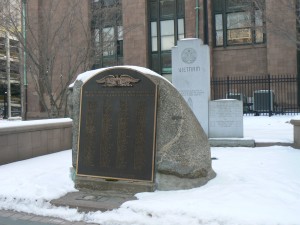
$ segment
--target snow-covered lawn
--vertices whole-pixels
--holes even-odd
[[[172,191],[157,191],[153,193],[137,193],[138,200],[126,202],[118,209],[109,212],[79,213],[74,209],[69,209],[65,207],[54,207],[48,201],[58,197],[74,190],[73,183],[69,177],[69,169],[71,165],[71,151],[67,150],[62,152],[32,159],[0,166],[0,209],[9,209],[42,215],[53,216],[75,221],[81,220],[108,225],[126,224],[147,225],[194,225],[198,224],[215,225],[300,225],[300,150],[289,147],[273,146],[274,147],[250,148],[212,148],[212,156],[218,159],[213,161],[213,169],[217,172],[217,177],[204,186],[190,190]],[[270,117],[262,116],[258,117],[244,116],[244,136],[253,138],[258,141],[293,142],[293,128],[289,121],[294,116],[276,116]]]
[[[290,123],[290,118],[295,118],[300,119],[298,116],[274,116],[270,117],[266,116],[244,116],[244,137],[250,137],[254,138],[258,142],[288,142],[293,143],[293,127]]]

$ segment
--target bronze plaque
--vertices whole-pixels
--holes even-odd
[[[144,75],[134,70],[123,68],[112,68],[104,71],[94,76],[84,83],[81,89],[81,102],[79,144],[77,168],[77,175],[93,176],[105,178],[151,181],[153,182],[154,178],[155,142],[156,118],[157,96],[157,85]]]

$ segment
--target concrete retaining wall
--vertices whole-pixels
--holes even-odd
[[[46,119],[48,120],[26,121],[0,122],[0,165],[34,157],[56,152],[64,150],[71,149],[72,125],[72,119]]]
[[[294,142],[293,147],[296,148],[300,149],[300,117],[296,117],[298,118],[293,119],[290,121],[291,123],[294,127]]]

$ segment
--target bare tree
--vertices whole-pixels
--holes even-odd
[[[263,13],[264,22],[268,25],[268,32],[273,34],[278,35],[296,45],[299,50],[300,46],[300,41],[299,37],[300,25],[300,0],[279,0],[275,1],[265,0],[252,0],[256,8],[260,9]]]
[[[296,45],[299,50],[300,46],[300,0],[275,0],[277,1],[269,0],[232,0],[230,1],[236,4],[242,5],[244,10],[247,11],[259,10],[260,13],[255,14],[256,21],[262,21],[264,25],[263,30],[264,33],[268,32],[279,36]],[[249,18],[250,23],[252,22],[253,26],[257,25]]]
[[[122,15],[122,10],[126,10],[126,5],[122,5],[122,0],[93,0],[91,6],[91,22],[92,44],[93,48],[92,53],[92,57],[91,61],[94,66],[99,67],[112,66],[116,65],[123,64],[123,35],[133,31],[139,27],[136,23],[129,26],[123,27]]]
[[[26,53],[26,70],[28,73],[29,86],[31,92],[35,91],[39,99],[41,110],[47,113],[49,118],[66,116],[67,107],[66,106],[68,85],[74,80],[76,75],[80,72],[90,69],[93,64],[96,67],[102,67],[123,64],[123,33],[125,32],[122,25],[122,6],[120,0],[100,0],[96,1],[68,0],[26,0],[28,9],[26,16],[22,18],[26,23],[26,36],[21,28],[20,23],[15,20],[13,14],[8,12],[4,15],[9,21],[9,30],[19,40],[22,51]],[[14,0],[20,3],[15,5],[13,10],[15,15],[22,15],[22,7],[21,0]],[[8,29],[8,25],[0,22],[0,28]],[[130,32],[135,26],[126,28],[126,32]],[[37,7],[35,10],[29,7]]]
[[[122,52],[120,52],[122,47],[123,37],[122,14],[122,8],[120,0],[101,0],[99,1],[95,1],[91,6],[91,24],[93,49],[93,57],[92,59],[93,65],[100,66],[100,67],[110,65],[110,66],[115,65],[122,64]]]
[[[26,0],[29,7],[31,3],[36,3],[38,6],[37,14],[27,14],[26,18],[22,18],[26,23],[26,40],[20,27],[20,23],[15,20],[15,16],[9,12],[4,12],[9,24],[0,24],[2,28],[7,30],[19,40],[22,50],[26,52],[27,58],[26,64],[28,73],[30,77],[30,83],[34,88],[39,98],[41,110],[46,112],[49,118],[57,117],[61,117],[66,115],[67,88],[78,72],[89,68],[89,58],[90,44],[89,39],[90,35],[88,23],[84,19],[80,0],[71,0],[61,1],[57,0],[45,1]],[[16,4],[12,11],[16,14],[20,16],[22,11],[21,4]]]

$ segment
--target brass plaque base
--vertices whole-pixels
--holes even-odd
[[[134,193],[147,192],[152,192],[156,190],[156,188],[155,183],[151,182],[136,181],[124,180],[108,180],[100,178],[94,178],[77,176],[75,181],[75,185],[76,189],[82,190],[97,191],[115,191],[129,193],[136,194]]]

